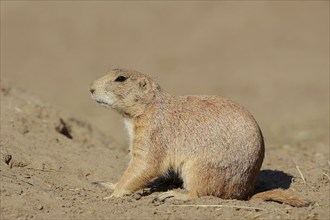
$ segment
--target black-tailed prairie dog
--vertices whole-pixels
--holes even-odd
[[[161,194],[156,198],[163,200],[170,198],[185,200],[208,195],[216,196],[225,199],[247,199],[253,195],[257,175],[263,162],[264,154],[264,140],[260,129],[256,121],[248,111],[236,103],[228,99],[214,96],[175,96],[164,91],[156,81],[146,75],[132,70],[114,69],[104,76],[96,80],[90,87],[92,98],[97,102],[118,112],[123,116],[130,139],[130,151],[131,159],[127,169],[117,184],[111,185],[114,190],[110,197],[121,197],[132,193],[142,188],[152,180],[157,177],[165,175],[171,171],[176,173],[182,179],[186,192],[169,191]]]

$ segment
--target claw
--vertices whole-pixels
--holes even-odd
[[[155,197],[154,201],[161,201],[163,202],[167,200],[173,200],[171,199],[180,200],[188,200],[189,198],[188,199],[188,194],[186,193],[182,193],[174,191],[169,191],[162,193],[159,195]]]
[[[114,190],[115,189],[117,184],[111,183],[113,182],[100,181],[96,181],[91,183],[93,184],[102,186],[111,190]]]
[[[174,197],[174,195],[170,193],[166,192],[167,193],[163,193],[159,195],[154,198],[154,201],[159,201],[164,202],[166,200]]]
[[[108,200],[112,198],[113,198],[112,194],[111,196],[105,197],[104,196],[103,200]]]

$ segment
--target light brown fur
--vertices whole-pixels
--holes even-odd
[[[251,114],[241,106],[228,99],[212,96],[174,96],[162,90],[159,84],[146,75],[132,70],[115,69],[106,75],[95,81],[90,88],[94,100],[107,107],[114,109],[124,117],[130,138],[130,148],[131,160],[127,169],[117,184],[109,184],[115,190],[110,197],[122,197],[142,188],[155,178],[166,174],[170,171],[177,173],[182,179],[187,193],[168,191],[157,197],[161,201],[171,197],[184,200],[210,195],[228,199],[247,199],[253,194],[257,175],[260,169],[264,156],[264,143],[261,131]]]

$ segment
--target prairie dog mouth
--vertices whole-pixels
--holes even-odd
[[[96,102],[100,104],[104,104],[108,105],[109,104],[103,101],[95,100]]]
[[[97,103],[103,105],[101,106],[111,107],[111,101],[110,103],[99,99],[96,97],[94,97],[96,96],[92,94],[91,96],[93,100],[97,102]]]
[[[110,108],[111,108],[111,104],[108,103],[103,101],[97,100],[95,100],[97,103],[105,107]]]

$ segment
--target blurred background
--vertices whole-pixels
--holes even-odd
[[[242,104],[250,110],[260,124],[266,138],[274,136],[287,127],[302,126],[307,129],[310,124],[312,128],[329,129],[329,1],[220,1],[198,2],[194,1],[170,2],[130,1],[126,2],[108,1],[1,1],[1,79],[9,80],[15,85],[31,91],[61,109],[77,116],[83,117],[115,140],[122,146],[127,146],[127,139],[120,115],[98,105],[91,100],[88,89],[90,83],[111,69],[117,67],[134,69],[150,75],[157,79],[164,89],[176,95],[193,94],[202,94],[217,95],[228,97]]]

